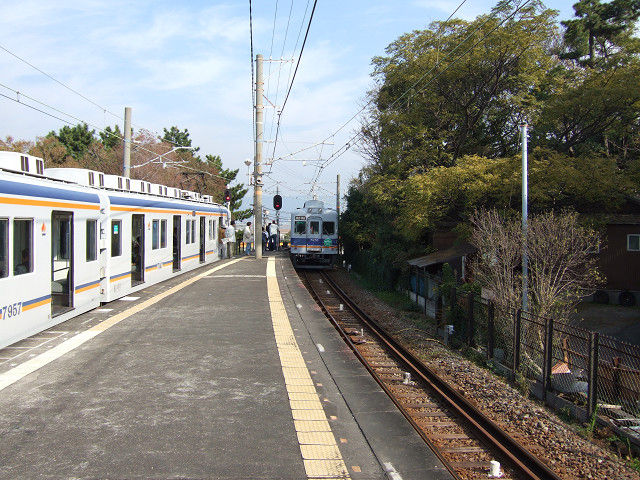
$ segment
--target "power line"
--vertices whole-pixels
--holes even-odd
[[[515,8],[513,12],[506,17],[495,26],[479,40],[462,53],[443,69],[430,79],[417,93],[421,92],[436,79],[454,65],[469,52],[501,26],[513,17],[532,0],[526,0]],[[491,20],[496,20],[491,15],[487,20],[474,30],[450,52],[431,69],[421,77],[408,89],[404,92],[395,100],[387,106],[387,109],[393,106],[409,92],[415,88],[421,81],[447,58],[469,39],[476,32]],[[326,159],[324,164],[319,167],[313,181],[317,181],[321,173],[324,169],[349,150],[357,138],[362,135],[362,130],[354,135],[341,147],[328,158]]]
[[[307,27],[296,66],[282,107],[278,115],[278,118],[272,158],[275,158],[275,155],[280,128],[282,115],[292,89],[306,43],[317,4],[317,0],[314,0],[314,2],[307,26]]]

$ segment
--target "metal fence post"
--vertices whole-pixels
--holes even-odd
[[[468,304],[467,313],[467,344],[470,348],[474,346],[474,296],[473,292],[469,292],[467,299]]]
[[[616,395],[616,400],[619,401],[620,397],[621,389],[620,391],[621,383],[620,385],[621,380],[620,375],[621,377],[621,369],[622,359],[619,357],[613,357],[613,390]]]
[[[553,355],[553,319],[549,318],[545,320],[545,340],[543,356],[543,362],[544,360],[543,368],[542,391],[542,401],[546,402],[547,393],[551,387],[551,367]]]
[[[421,270],[422,275],[422,279],[424,304],[424,313],[426,316],[427,312],[427,284],[426,286],[427,281],[426,272],[423,270]]]
[[[597,405],[597,392],[598,370],[599,333],[591,331],[589,339],[588,378],[587,414],[590,419],[595,414]]]
[[[450,314],[450,320],[451,322],[455,322],[455,308],[457,305],[457,291],[456,287],[451,287],[450,302],[449,308]]]
[[[487,336],[487,357],[490,361],[494,356],[495,340],[495,307],[493,301],[489,301],[488,306],[488,315]]]
[[[520,352],[521,344],[520,340],[521,324],[521,320],[522,310],[518,309],[516,313],[514,321],[513,334],[513,378],[515,378],[516,372],[520,367]]]

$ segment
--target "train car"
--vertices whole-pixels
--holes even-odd
[[[324,207],[324,202],[316,200],[307,200],[302,208],[298,208],[292,213],[291,222],[291,233],[290,252],[292,263],[297,267],[329,267],[335,264],[338,252],[338,223],[337,210]]]
[[[14,152],[0,152],[0,321],[0,348],[113,300],[202,265],[219,259],[217,233],[220,222],[229,223],[229,210],[207,198],[202,201],[196,193],[85,169],[45,169],[42,159]]]

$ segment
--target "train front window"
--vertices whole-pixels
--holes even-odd
[[[320,222],[318,221],[310,221],[309,224],[309,233],[312,234],[318,234],[320,231]]]
[[[306,233],[306,222],[304,221],[296,221],[295,224],[295,230],[294,230],[296,234],[300,234],[302,235]]]
[[[0,219],[0,277],[2,278],[8,276],[8,219]]]
[[[334,235],[335,231],[335,223],[333,222],[323,222],[322,229],[323,236],[324,235]]]
[[[14,275],[19,275],[31,272],[33,271],[32,250],[32,240],[33,220],[16,219],[14,222],[14,236],[13,255]]]

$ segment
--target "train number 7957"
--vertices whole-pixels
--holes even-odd
[[[21,314],[22,310],[22,302],[18,302],[1,307],[0,308],[0,319],[6,319],[14,317]]]

